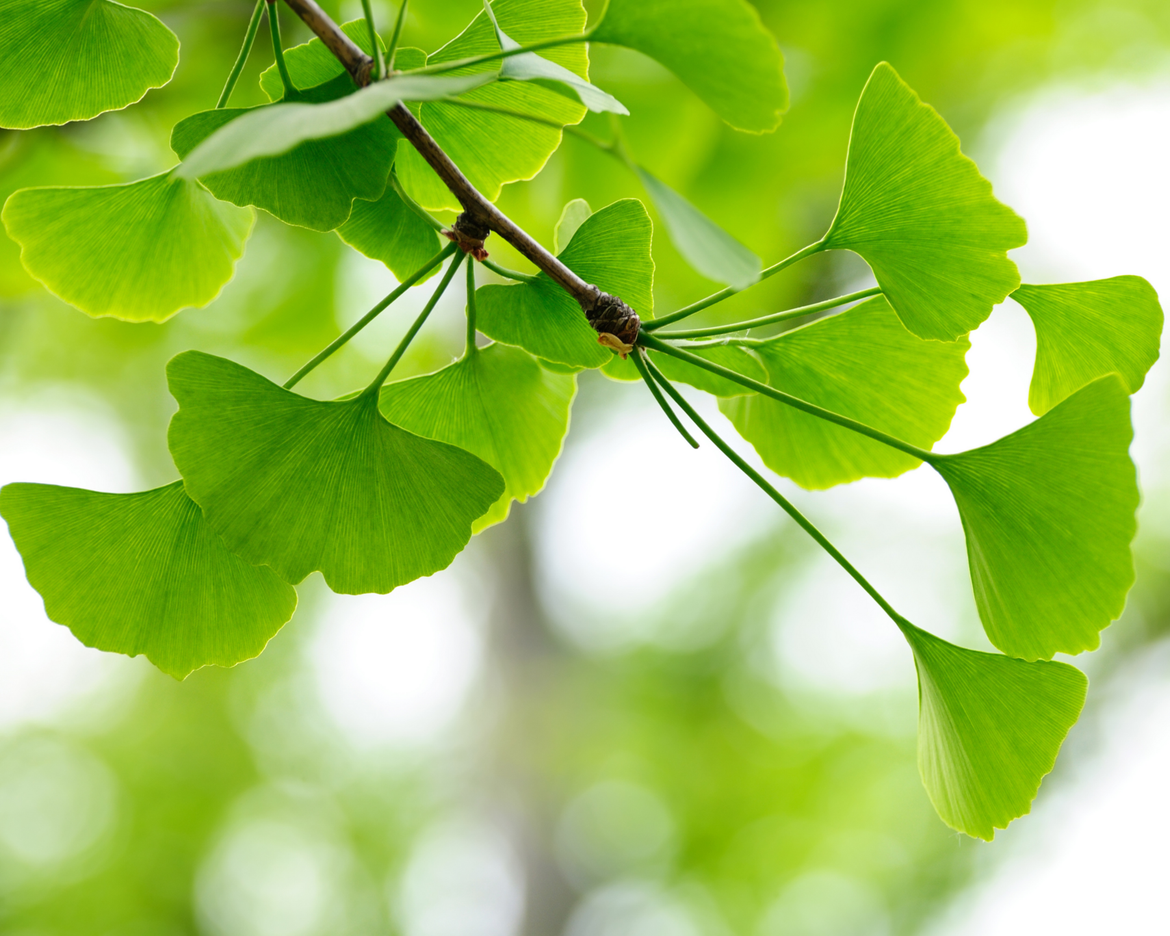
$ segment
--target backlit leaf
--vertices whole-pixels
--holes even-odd
[[[374,202],[359,200],[354,201],[349,219],[337,229],[338,236],[346,243],[366,256],[380,261],[388,267],[400,282],[418,270],[440,250],[440,242],[438,232],[412,209],[404,203],[392,186],[388,185],[382,197]],[[436,267],[423,281],[439,269]]]
[[[1076,653],[1098,647],[1100,631],[1120,615],[1135,575],[1129,546],[1136,530],[1135,513],[1139,499],[1134,466],[1127,453],[1132,437],[1127,389],[1116,375],[1108,375],[1082,388],[1033,423],[988,446],[955,455],[934,455],[930,462],[949,484],[957,504],[966,536],[973,589],[983,624],[992,643],[1004,652],[1025,659],[1049,658],[1056,652]]]
[[[1163,316],[1156,291],[1146,280],[1135,276],[1123,276],[1088,282],[1048,285],[1022,285],[1011,295],[1032,317],[1037,337],[1036,359],[1028,402],[1033,412],[1040,416],[1069,395],[1099,377],[1112,372],[1118,373],[1131,394],[1141,388],[1146,374],[1158,358]]]
[[[685,383],[716,396],[725,398],[742,396],[752,393],[749,388],[680,359],[667,354],[651,351],[650,355],[661,372],[669,379]],[[746,348],[730,344],[685,348],[689,352],[755,380],[767,383],[768,375],[758,357]]]
[[[317,38],[284,50],[285,63],[294,85],[299,89],[313,88],[326,83],[346,73],[344,67],[333,53]],[[343,23],[340,29],[368,55],[373,55],[368,26],[364,17]],[[274,63],[262,72],[259,80],[261,88],[272,102],[280,101],[284,96],[284,86],[277,67]],[[414,64],[402,64],[401,55],[404,50],[399,49],[399,60],[396,64],[399,69],[418,67]],[[350,81],[349,92],[356,91],[356,86]],[[385,42],[379,36],[379,45],[384,50]]]
[[[22,246],[21,260],[28,272],[61,298],[92,316],[110,316],[131,321],[163,321],[184,307],[207,305],[233,276],[235,262],[241,257],[253,222],[253,213],[215,200],[201,185],[165,173],[127,184],[82,188],[54,187],[23,189],[10,196],[1,215],[8,234]]]
[[[0,493],[0,510],[21,553],[29,581],[42,595],[49,618],[68,627],[87,646],[132,656],[143,654],[162,670],[179,679],[205,664],[229,666],[258,655],[296,608],[296,592],[268,569],[251,565],[227,550],[179,482],[151,491],[131,494],[113,494],[39,484],[10,483]]]
[[[104,112],[123,108],[141,99],[148,91],[168,83],[178,63],[179,41],[153,14],[108,0],[29,0],[5,4],[0,20],[0,128],[24,129],[90,119]]]
[[[568,202],[563,209],[554,231],[554,249],[558,254],[565,249],[578,229],[592,214],[592,210],[588,202],[579,198]]]
[[[180,407],[171,424],[168,443],[188,490],[230,548],[249,561],[270,566],[279,576],[294,584],[318,569],[334,591],[345,593],[385,592],[447,567],[469,540],[472,524],[503,494],[504,481],[492,467],[460,448],[423,438],[389,423],[378,412],[378,394],[366,392],[344,402],[321,402],[304,398],[231,361],[194,351],[178,355],[168,366],[168,383]]]
[[[878,295],[842,313],[793,330],[752,346],[768,370],[770,385],[812,403],[857,420],[927,450],[944,435],[963,396],[958,387],[968,372],[964,357],[970,345],[965,338],[951,343],[927,342],[906,331],[884,298]],[[916,459],[886,445],[756,393],[721,402],[720,407],[744,438],[751,442],[767,466],[808,489],[822,489],[864,477],[895,477],[921,464]]]
[[[876,66],[857,104],[849,145],[845,180],[838,212],[824,240],[826,248],[854,250],[869,263],[881,288],[908,329],[923,338],[950,341],[976,328],[1019,283],[1018,271],[1005,252],[1026,243],[1024,220],[993,197],[990,183],[980,175],[974,163],[960,151],[959,140],[935,110],[922,102],[888,63]]]

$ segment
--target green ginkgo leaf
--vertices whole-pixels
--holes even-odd
[[[342,403],[307,400],[230,361],[198,352],[185,352],[172,360],[167,369],[169,385],[180,407],[170,426],[168,441],[187,488],[229,548],[251,562],[267,565],[293,585],[320,570],[331,589],[341,593],[382,593],[447,567],[469,540],[472,524],[503,494],[504,481],[491,466],[460,448],[417,436],[386,421],[378,412],[378,393],[368,391]]]
[[[216,197],[242,206],[251,205],[261,208],[287,223],[321,231],[334,230],[348,219],[354,199],[377,200],[384,192],[400,135],[389,119],[381,119],[341,135],[306,142],[281,155],[257,159],[238,167],[200,177],[202,182]],[[171,147],[181,159],[186,159],[198,145],[230,122],[280,105],[263,105],[257,108],[224,108],[197,113],[179,122],[172,131]],[[327,83],[289,96],[300,102],[327,102],[349,95],[354,85],[346,73]]]
[[[201,185],[165,173],[131,183],[96,187],[52,187],[23,189],[13,194],[5,204],[2,216],[7,233],[22,246],[21,260],[27,271],[56,295],[92,316],[110,316],[130,321],[164,321],[182,308],[203,306],[212,301],[231,278],[253,224],[253,212],[216,201]]]
[[[1014,819],[1028,813],[1044,776],[1052,770],[1060,747],[1083,707],[1088,683],[1084,674],[1070,665],[1057,662],[1028,662],[996,654],[979,652],[957,647],[906,623],[901,628],[914,653],[919,683],[919,718],[918,763],[923,782],[940,817],[953,828],[988,841]]]
[[[346,73],[344,67],[335,55],[316,37],[308,42],[286,49],[284,55],[286,66],[293,83],[299,89],[313,88],[327,83]],[[340,28],[346,35],[368,55],[373,55],[368,24],[365,18],[345,22]],[[274,63],[261,73],[259,81],[261,88],[271,101],[276,102],[284,97],[284,86],[277,67]],[[403,64],[400,57],[396,62],[397,69],[417,67],[414,63]],[[356,91],[356,86],[351,82],[349,86],[349,92]],[[385,49],[384,41],[379,36],[379,47]],[[405,49],[399,49],[400,56]]]
[[[1135,513],[1139,500],[1135,469],[1127,451],[1132,439],[1127,388],[1112,374],[1086,385],[1033,423],[988,446],[955,455],[933,455],[930,462],[951,487],[963,523],[976,602],[989,640],[1003,652],[1025,659],[1049,658],[1057,652],[1076,653],[1098,647],[1100,631],[1120,615],[1135,574],[1129,545],[1136,531]]]
[[[592,209],[586,200],[578,198],[568,202],[563,209],[554,231],[554,249],[556,253],[562,252],[568,245],[579,228],[592,214]]]
[[[744,0],[610,0],[600,23],[590,34],[591,41],[625,46],[646,54],[672,71],[724,120],[737,129],[756,133],[775,131],[788,104],[788,91],[783,72],[783,58],[774,38],[762,24],[756,9]]]
[[[266,568],[252,566],[225,548],[179,481],[155,490],[131,494],[114,494],[40,484],[13,483],[0,490],[0,510],[22,556],[29,582],[42,594],[48,618],[66,626],[87,646],[134,656],[142,653],[164,672],[181,679],[195,669],[210,664],[229,666],[258,655],[294,612],[297,592]]]
[[[537,356],[558,363],[582,367],[598,367],[610,361],[614,354],[598,343],[598,339],[577,302],[542,271],[534,281],[511,286],[486,285],[476,290],[479,330],[498,341],[519,346]],[[582,223],[559,258],[578,275],[608,293],[620,297],[645,320],[653,314],[652,290],[654,265],[650,253],[652,225],[643,205],[635,199],[624,199],[599,210]]]
[[[965,399],[959,388],[968,371],[964,357],[970,345],[965,338],[949,343],[924,341],[905,329],[884,298],[878,295],[847,311],[752,345],[769,373],[769,384],[799,398],[854,419],[927,450],[948,430],[957,406]],[[720,407],[743,437],[752,443],[767,466],[808,489],[822,489],[864,477],[894,477],[921,464],[916,458],[862,435],[757,394],[721,401]]]
[[[1032,317],[1037,337],[1036,359],[1029,395],[1029,406],[1039,416],[1085,385],[1108,373],[1118,373],[1131,394],[1141,388],[1146,374],[1158,358],[1163,315],[1156,291],[1147,281],[1134,275],[1087,282],[1046,285],[1022,285],[1011,295]]]
[[[29,0],[5,4],[0,20],[0,128],[23,129],[90,119],[106,111],[121,109],[141,99],[149,90],[169,83],[178,63],[179,43],[177,37],[152,14],[108,0]]]
[[[373,202],[358,200],[354,201],[349,219],[337,229],[338,236],[346,243],[368,257],[382,261],[401,282],[419,269],[440,250],[440,242],[438,232],[415,211],[404,203],[392,186],[388,185],[381,198]],[[438,267],[422,281],[438,271]]]
[[[887,62],[875,67],[857,104],[849,145],[845,181],[837,214],[823,242],[827,249],[850,249],[867,260],[884,292],[907,328],[922,338],[950,341],[976,328],[1019,284],[1018,270],[1005,252],[1026,243],[1024,220],[993,197],[991,185],[960,150],[959,140],[932,106],[923,103]]]
[[[576,391],[576,378],[545,371],[532,356],[520,349],[493,343],[430,375],[388,384],[382,390],[381,411],[389,421],[421,436],[458,446],[487,462],[503,476],[506,486],[503,496],[474,525],[475,533],[507,518],[513,499],[522,503],[542,489],[559,454],[568,429],[570,408]]]
[[[637,174],[663,221],[671,241],[689,265],[702,275],[714,281],[728,285],[737,290],[745,289],[758,281],[763,266],[760,258],[709,218],[677,192],[640,167],[635,165]]]
[[[440,103],[422,104],[417,114],[425,127],[476,188],[492,201],[498,197],[504,184],[535,177],[561,142],[560,129],[512,116]],[[587,16],[579,0],[495,0],[492,6],[500,28],[522,45],[581,33]],[[532,81],[508,81],[488,85],[463,96],[462,100],[533,116],[562,125],[579,123],[587,110],[580,102]],[[402,145],[396,170],[406,192],[427,209],[459,209],[460,205],[413,147]],[[500,51],[494,27],[482,10],[461,34],[426,59],[429,66]],[[584,79],[588,79],[588,59],[584,42],[542,50],[542,57]],[[502,63],[494,61],[455,70],[449,74],[497,72]],[[398,68],[412,67],[396,59]]]
[[[682,382],[721,398],[739,397],[753,392],[742,385],[685,361],[667,354],[651,351],[650,355],[661,372],[669,379]],[[685,348],[691,353],[757,381],[767,383],[768,375],[760,360],[753,352],[742,346],[728,344]]]

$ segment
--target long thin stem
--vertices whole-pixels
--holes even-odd
[[[396,172],[392,170],[389,179],[390,184],[403,203],[438,232],[444,231],[444,225],[413,199],[405,190],[397,176]]]
[[[549,127],[558,130],[568,130],[566,126],[558,121],[504,107],[459,98],[443,99],[443,104],[502,115]]]
[[[376,29],[372,8],[370,0],[362,0],[362,6],[368,29],[376,63],[378,81],[386,77],[386,65],[380,45],[379,39]]]
[[[285,62],[281,40],[279,22],[275,0],[267,0],[267,10],[273,49],[274,58],[283,84],[286,98],[296,93],[297,89],[293,83]]]
[[[633,353],[633,358],[635,365],[656,401],[674,426],[692,448],[699,449],[699,444],[687,430],[662,394],[660,389],[648,370],[643,349],[637,348]]]
[[[509,269],[495,263],[489,259],[482,260],[482,265],[486,268],[505,278],[520,282],[526,283],[535,281],[539,275],[526,273]]]
[[[642,327],[642,331],[652,331],[701,311],[726,299],[739,291],[730,286],[718,292],[670,314],[646,323]],[[819,240],[760,272],[760,282],[803,259],[824,249],[824,241]]]
[[[900,628],[907,622],[823,534],[789,501],[772,486],[719,436],[708,425],[648,358],[645,364],[652,375],[698,428],[742,471],[773,499],[789,516],[849,574]]]
[[[722,335],[806,316],[880,294],[882,291],[880,287],[873,287],[820,302],[737,323],[682,331],[663,332],[658,337],[664,339],[701,338]]]
[[[475,263],[469,262],[467,268],[466,300],[467,304],[467,324],[465,352],[465,357],[475,354],[477,350],[476,339],[476,323],[477,315],[475,289],[476,291]]]
[[[457,249],[456,244],[448,244],[422,267],[405,280],[358,321],[302,367],[283,385],[285,389],[290,389],[368,325],[375,318]]]
[[[508,58],[530,52],[537,52],[547,49],[589,41],[588,33],[550,39],[513,49],[496,51],[477,56],[439,63],[412,70],[409,74],[438,74],[484,63]]]
[[[216,105],[216,109],[222,109],[226,106],[246,62],[258,31],[266,0],[257,0],[256,4],[247,28],[242,46]]]
[[[453,259],[433,294],[386,364],[365,392],[378,392],[419,331],[448,287],[466,254],[460,253]]]
[[[396,20],[393,32],[386,56],[387,67],[390,71],[394,71],[394,64],[401,37],[408,5],[408,0],[402,0]]]
[[[928,463],[934,459],[931,453],[850,418],[833,412],[798,398],[660,340],[643,329],[638,339],[638,343],[688,362],[799,410],[849,429],[866,436]]]

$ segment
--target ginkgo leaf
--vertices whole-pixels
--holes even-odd
[[[438,232],[412,209],[404,203],[392,186],[388,185],[382,197],[374,202],[355,200],[349,219],[337,229],[338,236],[346,243],[368,257],[381,261],[402,281],[417,271],[440,250],[440,244]],[[437,266],[420,283],[439,270]]]
[[[386,385],[381,394],[381,412],[392,423],[419,435],[454,445],[481,458],[502,474],[506,485],[503,496],[474,525],[475,533],[507,518],[513,499],[522,502],[542,489],[559,454],[568,429],[570,408],[576,391],[576,377],[546,372],[531,355],[520,349],[493,343],[434,373]]]
[[[1147,372],[1158,359],[1163,316],[1156,291],[1146,280],[1136,276],[1121,276],[1098,281],[1047,285],[1022,285],[1011,295],[1032,317],[1037,337],[1036,359],[1029,395],[1029,406],[1039,416],[1086,384],[1112,371],[1119,374],[1131,394],[1141,388]]]
[[[566,248],[579,228],[592,214],[592,210],[588,202],[583,199],[577,198],[566,203],[554,231],[554,251],[559,254]]]
[[[504,184],[535,177],[561,142],[561,131],[551,126],[507,115],[440,103],[427,103],[417,110],[420,121],[476,188],[492,201],[498,197]],[[495,0],[492,6],[500,28],[521,45],[582,33],[586,16],[579,0]],[[580,103],[530,80],[493,83],[468,93],[460,99],[524,114],[562,125],[579,123],[587,109]],[[448,208],[459,210],[459,204],[413,147],[402,145],[396,170],[406,192],[424,207],[433,210]],[[482,9],[461,34],[426,59],[427,66],[497,52],[500,47],[492,24]],[[584,79],[588,79],[588,54],[583,42],[543,50],[541,56]],[[454,70],[448,74],[495,72],[502,66],[499,60]]]
[[[752,392],[749,388],[678,358],[650,350],[650,355],[661,372],[669,379],[682,382],[721,398],[741,397]],[[753,352],[742,346],[724,344],[701,347],[686,347],[687,351],[757,381],[767,382],[768,376],[763,365]]]
[[[1132,439],[1127,388],[1112,373],[1084,387],[1034,422],[989,446],[954,455],[933,455],[930,462],[951,487],[963,523],[976,602],[989,640],[1003,652],[1026,659],[1049,658],[1057,652],[1076,653],[1098,647],[1100,631],[1120,615],[1135,574],[1129,545],[1136,531],[1135,513],[1139,500],[1135,469],[1127,451]]]
[[[389,592],[393,588],[447,567],[470,539],[472,524],[503,494],[504,481],[489,464],[454,446],[423,438],[389,423],[378,412],[378,393],[368,391],[341,403],[306,399],[229,360],[193,351],[178,355],[167,367],[169,385],[180,406],[170,426],[168,442],[187,489],[229,548],[251,562],[267,565],[293,585],[313,571],[321,571],[330,588],[341,593]]]
[[[838,315],[821,320],[752,345],[769,373],[769,384],[795,396],[927,449],[944,435],[963,396],[959,388],[968,371],[964,357],[970,345],[965,338],[949,343],[926,342],[905,329],[884,298],[878,295]],[[743,437],[751,442],[767,466],[808,489],[822,489],[864,477],[895,477],[921,464],[916,458],[864,436],[756,393],[721,402],[720,407]]]
[[[788,106],[788,91],[783,72],[783,58],[774,38],[761,23],[757,10],[744,0],[609,0],[602,21],[590,34],[591,41],[625,46],[647,54],[672,71],[724,120],[737,129],[757,133],[775,130]]]
[[[639,166],[635,166],[637,174],[663,221],[671,241],[689,265],[702,275],[714,281],[728,285],[737,290],[745,289],[758,281],[763,266],[760,258],[709,218],[677,192]]]
[[[1,214],[7,233],[22,246],[21,260],[28,272],[59,297],[92,316],[110,316],[130,321],[164,321],[184,307],[203,306],[212,301],[233,275],[234,265],[241,256],[253,222],[253,212],[216,201],[201,185],[165,173],[131,183],[96,187],[52,187],[23,189],[10,196]]]
[[[476,291],[479,331],[499,341],[522,347],[534,355],[554,362],[583,367],[599,367],[612,359],[613,353],[598,343],[598,339],[577,302],[542,271],[534,281],[510,286],[486,285]],[[605,207],[584,221],[559,257],[574,272],[607,293],[620,297],[642,318],[651,318],[653,309],[652,289],[654,265],[650,253],[652,225],[643,205],[635,199],[625,199]]]
[[[974,329],[1019,285],[1018,271],[1005,252],[1026,243],[1024,220],[993,197],[991,185],[960,150],[959,140],[938,113],[917,96],[887,62],[875,67],[857,104],[849,145],[845,180],[837,214],[823,242],[827,249],[852,249],[869,263],[881,288],[907,328],[921,337],[949,341]]]
[[[168,84],[178,63],[179,43],[177,37],[152,14],[108,0],[39,0],[35,2],[7,3],[0,19],[0,128],[23,129],[90,119],[106,111],[121,109],[141,99],[149,90]]]
[[[321,231],[333,230],[348,219],[354,199],[377,200],[384,192],[400,135],[388,118],[369,123],[340,136],[308,141],[281,155],[257,159],[236,168],[203,176],[200,181],[217,197],[241,206],[252,205],[263,209],[287,223]],[[171,148],[183,160],[202,142],[231,121],[277,105],[263,105],[258,108],[224,108],[197,113],[179,122],[172,131]],[[346,73],[321,86],[296,93],[299,101],[329,101],[346,96],[354,87]]]
[[[919,682],[919,718],[918,763],[923,782],[940,817],[953,828],[988,841],[1014,819],[1028,813],[1044,776],[1051,771],[1062,743],[1082,710],[1087,688],[1087,677],[1073,666],[1057,662],[1031,662],[957,647],[906,623],[901,628],[914,653]]]
[[[0,510],[22,556],[29,582],[42,594],[48,618],[66,626],[87,646],[132,656],[143,654],[162,671],[181,679],[195,669],[210,664],[229,666],[258,655],[294,612],[297,592],[268,569],[251,565],[225,548],[179,481],[155,490],[131,494],[114,494],[40,484],[13,483],[0,490]]]
[[[286,67],[294,85],[300,89],[312,88],[325,84],[346,73],[344,67],[334,54],[317,38],[284,50]],[[339,28],[368,55],[373,55],[368,24],[363,17],[345,23]],[[261,73],[259,81],[261,88],[271,101],[280,101],[284,96],[284,86],[277,67],[273,63]],[[400,59],[395,63],[398,69],[418,67],[414,64],[404,64]],[[349,86],[349,92],[356,91],[356,86],[351,82]],[[385,42],[379,36],[379,45],[384,50]]]

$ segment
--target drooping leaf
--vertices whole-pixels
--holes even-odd
[[[252,212],[216,201],[201,185],[164,173],[132,183],[84,188],[54,187],[23,189],[10,196],[1,214],[7,233],[22,246],[21,259],[27,271],[56,295],[92,316],[110,316],[130,321],[164,321],[184,307],[207,305],[233,276],[234,264],[242,255],[253,221]]]
[[[983,624],[992,643],[1004,652],[1025,659],[1049,658],[1057,652],[1076,653],[1098,647],[1100,631],[1120,615],[1135,575],[1129,546],[1136,530],[1135,513],[1139,500],[1134,466],[1127,453],[1132,437],[1127,389],[1113,373],[1085,386],[1033,423],[988,446],[955,455],[934,455],[930,461],[951,487],[965,530],[973,589]]]
[[[744,289],[758,282],[762,268],[761,259],[677,192],[640,167],[635,166],[638,176],[663,220],[672,243],[690,266],[705,277],[738,290]]]
[[[560,143],[562,131],[550,126],[502,114],[474,110],[443,103],[427,103],[419,107],[418,118],[478,190],[494,201],[505,183],[534,178]],[[521,45],[582,33],[586,14],[579,0],[496,0],[492,7],[501,30]],[[579,123],[587,108],[560,93],[530,81],[511,81],[491,84],[468,93],[463,100],[536,116],[562,125]],[[402,145],[396,170],[407,193],[427,209],[459,209],[458,203],[413,147]],[[429,56],[426,64],[431,65],[500,51],[500,47],[490,20],[482,10],[457,38]],[[542,50],[542,57],[587,80],[588,60],[584,42]],[[495,72],[502,66],[498,60],[456,70],[452,74]]]
[[[884,298],[878,295],[838,315],[821,320],[752,346],[768,371],[770,384],[799,398],[854,419],[927,450],[946,433],[958,405],[965,399],[958,387],[968,372],[964,357],[970,345],[965,338],[949,343],[927,342],[906,331]],[[808,489],[822,489],[866,477],[895,477],[921,464],[915,458],[865,436],[754,393],[721,402],[720,406],[744,438],[751,442],[767,466]]]
[[[201,176],[201,180],[216,197],[240,205],[255,205],[288,223],[320,231],[334,230],[348,219],[354,199],[377,200],[384,192],[400,134],[387,118],[363,125],[343,135],[305,142],[282,155],[260,158],[232,169]],[[186,159],[198,145],[224,126],[240,118],[280,105],[263,105],[257,108],[225,108],[197,113],[179,122],[172,131],[171,147],[181,159]],[[294,97],[300,102],[326,102],[347,96],[353,89],[353,83],[346,73],[321,86],[298,92]]]
[[[875,67],[857,105],[850,138],[845,179],[838,212],[824,240],[827,249],[850,249],[867,260],[884,292],[906,327],[921,337],[949,341],[976,328],[1019,283],[1018,271],[1005,252],[1026,243],[1024,220],[994,198],[990,184],[960,150],[959,141],[940,115],[916,95],[887,62]]]
[[[378,394],[367,392],[343,402],[322,402],[303,398],[230,361],[198,352],[184,352],[168,364],[168,383],[180,407],[171,424],[168,443],[188,490],[229,547],[250,562],[267,565],[294,585],[313,571],[321,571],[330,587],[340,593],[384,592],[446,567],[470,540],[472,522],[484,514],[505,490],[501,475],[479,458],[451,445],[419,437],[386,421],[378,412]]]
[[[559,454],[568,429],[570,408],[576,391],[576,377],[547,372],[524,350],[493,343],[434,373],[386,385],[381,394],[381,412],[390,422],[421,436],[452,444],[481,458],[503,475],[506,486],[503,496],[474,525],[475,533],[507,518],[513,499],[522,503],[542,489]]]
[[[226,549],[179,481],[155,490],[132,494],[111,494],[51,485],[16,483],[0,489],[0,510],[22,556],[29,581],[42,595],[48,617],[66,626],[88,647],[135,656],[142,653],[164,672],[181,679],[195,669],[210,664],[229,666],[258,655],[294,612],[297,592],[266,568],[252,566]]]
[[[919,720],[918,763],[923,782],[940,817],[953,828],[988,841],[1014,819],[1028,813],[1044,776],[1052,770],[1060,747],[1083,707],[1088,683],[1083,672],[1060,662],[1027,662],[1005,656],[959,648],[907,623],[902,629],[914,653],[919,682]]]
[[[338,236],[346,243],[366,256],[380,261],[388,267],[401,282],[414,273],[436,254],[440,248],[439,235],[433,227],[402,201],[392,186],[388,185],[382,197],[374,202],[355,200],[349,219],[337,229]],[[439,269],[435,268],[423,281]]]
[[[725,121],[737,129],[757,133],[775,131],[788,104],[788,91],[783,72],[783,58],[773,36],[763,27],[756,9],[744,0],[610,0],[599,26],[591,32],[591,41],[625,46],[644,53],[671,70]]]
[[[534,281],[510,286],[486,285],[476,290],[479,330],[498,341],[522,347],[538,357],[571,366],[600,367],[613,357],[612,352],[599,344],[578,303],[542,271]],[[603,291],[621,297],[641,318],[650,319],[653,308],[652,288],[654,267],[650,252],[652,227],[642,203],[628,198],[605,207],[584,221],[559,257],[574,272]]]
[[[554,251],[559,254],[566,248],[578,229],[592,214],[592,210],[588,202],[579,198],[570,201],[565,205],[554,231]]]
[[[279,156],[306,142],[339,137],[376,120],[384,120],[386,111],[403,101],[423,101],[457,96],[494,79],[490,73],[464,76],[424,75],[393,76],[346,95],[318,102],[286,99],[279,103],[249,109],[221,126],[198,144],[175,170],[176,177],[192,179],[231,169],[261,158]]]
[[[1047,285],[1022,285],[1011,295],[1032,317],[1037,337],[1036,359],[1028,402],[1034,414],[1041,415],[1091,381],[1113,371],[1119,374],[1131,394],[1141,388],[1146,374],[1158,358],[1163,316],[1156,291],[1146,280],[1135,276],[1121,276],[1098,281]]]
[[[178,63],[179,41],[153,14],[109,0],[37,0],[33,2],[6,3],[0,21],[0,128],[23,129],[90,119],[104,112],[123,108],[141,99],[148,91],[168,83]]]

